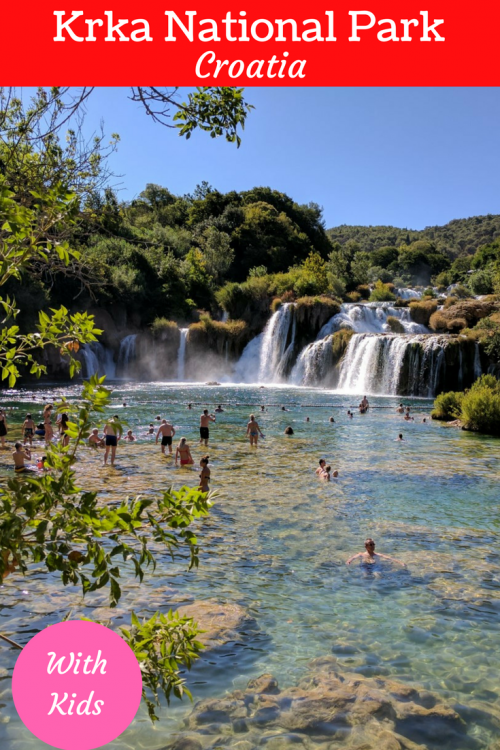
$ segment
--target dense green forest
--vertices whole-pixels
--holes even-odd
[[[343,225],[329,229],[327,233],[331,241],[343,244],[350,240],[355,241],[360,247],[362,251],[370,252],[385,245],[398,247],[403,244],[408,244],[420,240],[427,240],[433,242],[438,250],[447,254],[451,259],[464,254],[474,254],[478,247],[492,242],[500,237],[500,215],[490,215],[478,216],[462,219],[455,219],[443,226],[433,226],[420,230],[403,229],[391,226],[355,226]]]
[[[453,299],[500,292],[500,216],[472,217],[418,232],[390,227],[341,227],[327,230],[318,203],[298,204],[293,198],[268,186],[222,193],[205,181],[187,195],[177,195],[164,185],[148,184],[133,201],[123,201],[109,185],[113,182],[106,166],[106,155],[117,146],[117,136],[106,144],[102,135],[87,143],[78,131],[70,131],[64,141],[52,128],[40,136],[33,124],[47,121],[47,103],[42,93],[33,110],[26,110],[14,100],[4,99],[0,112],[0,175],[20,206],[29,210],[39,194],[51,189],[71,191],[74,196],[71,220],[51,230],[51,242],[65,242],[80,255],[69,267],[56,259],[38,257],[19,278],[9,280],[6,292],[15,297],[21,311],[18,321],[22,329],[32,330],[40,311],[63,305],[73,312],[104,308],[112,313],[121,330],[160,326],[161,322],[192,323],[209,316],[216,322],[224,310],[232,321],[243,321],[250,330],[258,330],[280,302],[322,296],[338,301],[396,300],[398,287],[421,286],[432,299],[452,285],[457,285]],[[52,106],[56,123],[61,116],[59,95]],[[242,104],[238,98],[235,110],[239,119]],[[469,321],[462,314],[451,322]]]

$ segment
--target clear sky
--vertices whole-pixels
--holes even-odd
[[[118,132],[122,138],[118,151],[112,158],[112,169],[123,176],[120,197],[129,200],[139,193],[147,182],[158,183],[179,194],[190,192],[203,179],[222,192],[266,185],[287,193],[299,203],[316,202],[322,206],[327,227],[342,224],[389,224],[416,229],[474,215],[500,212],[500,89],[473,88],[246,88],[246,99],[256,107],[248,119],[240,149],[222,139],[214,140],[199,131],[188,141],[150,121],[139,105],[127,100],[129,89],[97,89],[89,100],[86,128],[91,129],[103,118],[106,133]]]

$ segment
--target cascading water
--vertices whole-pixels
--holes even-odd
[[[131,363],[136,357],[136,341],[137,335],[133,334],[125,337],[120,343],[117,365],[116,369],[118,374],[122,377],[125,377]]]
[[[387,321],[389,317],[396,318],[402,325],[406,333],[428,333],[428,328],[412,321],[409,308],[395,307],[389,303],[343,304],[339,313],[331,318],[320,331],[316,339],[319,340],[341,328],[349,328],[358,333],[385,333],[391,330]]]
[[[259,382],[278,382],[282,380],[294,350],[296,328],[295,307],[293,303],[285,303],[273,315],[266,325],[263,335],[260,357]]]
[[[109,378],[115,378],[116,366],[113,359],[113,355],[112,351],[106,348],[99,342],[92,342],[83,346],[81,350],[82,364],[82,377],[89,378],[96,373],[100,376],[106,375]]]
[[[232,378],[235,383],[257,383],[259,380],[261,354],[264,333],[261,333],[250,341],[245,347],[239,360],[234,368]]]
[[[181,328],[180,331],[180,340],[178,352],[177,357],[177,380],[181,381],[184,380],[185,370],[185,358],[187,338],[189,330],[189,328]]]

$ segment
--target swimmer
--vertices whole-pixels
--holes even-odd
[[[294,433],[293,427],[289,426],[285,429],[284,434],[289,435],[293,435]]]
[[[175,435],[175,430],[173,426],[167,420],[163,419],[156,436],[156,445],[161,434],[161,451],[164,456],[165,454],[165,447],[168,446],[169,450],[169,454],[172,454],[172,440]]]
[[[127,406],[127,402],[123,402],[122,406],[125,407]]]
[[[179,459],[181,466],[194,464],[194,461],[191,455],[189,445],[188,445],[185,437],[182,437],[176,449],[175,462],[176,467]]]
[[[261,404],[260,409],[262,413],[266,411],[266,409],[264,405],[262,405]]]
[[[347,416],[352,419],[353,418],[353,414],[349,409],[347,412]]]
[[[156,421],[161,421],[161,416],[159,415],[158,414],[155,418]]]
[[[132,442],[136,441],[136,438],[133,434],[132,430],[128,430],[126,435],[124,439],[127,442]]]
[[[104,439],[99,437],[98,430],[97,428],[94,428],[91,434],[88,439],[88,445],[94,448],[98,448],[104,447],[105,442]]]
[[[399,437],[395,440],[398,442],[399,441],[404,441],[403,435],[401,432],[398,436]]]
[[[258,424],[255,419],[255,415],[251,414],[247,426],[246,435],[249,435],[250,445],[257,447],[259,434],[262,438],[263,435]]]
[[[369,537],[365,542],[365,552],[361,552],[354,555],[345,562],[348,566],[351,562],[357,558],[362,558],[362,563],[373,564],[377,562],[379,558],[386,559],[406,567],[405,563],[397,559],[390,556],[379,553],[375,553],[375,542]]]
[[[306,417],[305,420],[306,422],[310,422],[310,418],[308,417]]]
[[[204,442],[205,446],[208,446],[209,436],[209,423],[217,421],[214,415],[209,413],[207,409],[205,409],[200,417],[200,445]]]
[[[315,471],[316,475],[320,476],[323,471],[324,471],[324,467],[326,466],[326,462],[324,459],[320,459],[319,462],[319,466]]]
[[[339,474],[338,470],[336,470],[332,472],[332,477],[334,478],[338,478]]]
[[[402,403],[400,403],[398,407],[396,409],[397,413],[404,413],[404,407]]]
[[[209,492],[209,483],[211,475],[210,469],[208,467],[209,460],[209,456],[207,455],[202,457],[200,461],[201,472],[199,476],[200,480],[199,491],[204,492]]]
[[[147,434],[149,435],[153,435],[155,430],[154,425],[155,424],[151,423],[150,422]]]
[[[329,422],[333,424],[334,422],[335,424],[335,421],[332,415],[329,419]]]
[[[190,402],[187,407],[190,411],[192,409],[192,405]]]
[[[216,409],[215,408],[215,413],[221,413],[225,411],[222,407],[222,406],[220,403]]]
[[[428,422],[427,421],[425,417],[424,417],[422,421],[424,423]]]
[[[118,415],[114,415],[104,426],[105,444],[104,464],[107,465],[108,456],[111,448],[111,465],[114,465],[118,440],[122,437],[123,429],[121,426]]]
[[[286,406],[282,406],[281,409],[281,411],[285,411],[283,412],[290,411],[284,407]]]
[[[325,481],[330,481],[331,477],[330,474],[331,470],[331,466],[329,465],[324,468],[324,469],[320,475],[320,478]]]
[[[29,448],[24,448],[20,442],[15,442],[15,451],[11,454],[14,462],[14,469],[15,473],[33,473],[33,469],[26,466],[24,462],[25,458],[31,460],[31,452]]]
[[[25,420],[23,424],[24,438],[24,444],[26,445],[27,441],[32,447],[32,441],[34,433],[36,426],[32,418],[32,414],[27,414]]]

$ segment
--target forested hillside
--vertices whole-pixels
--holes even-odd
[[[327,230],[328,235],[332,241],[343,244],[349,240],[355,241],[363,251],[370,252],[385,245],[398,246],[420,240],[429,240],[436,244],[436,248],[453,258],[463,254],[473,254],[478,247],[491,242],[500,237],[500,215],[489,215],[477,216],[464,219],[455,219],[443,226],[435,226],[427,227],[423,230],[412,230],[399,228],[391,226],[357,226],[341,225]]]

